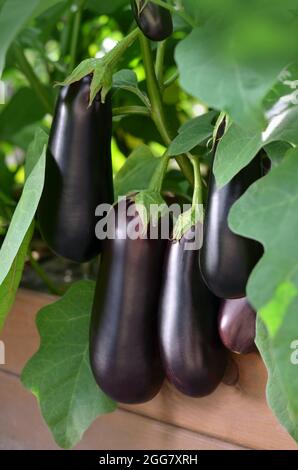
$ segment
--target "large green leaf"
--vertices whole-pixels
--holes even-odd
[[[65,0],[39,0],[37,7],[34,10],[32,16],[32,18],[34,18],[40,15],[46,11],[47,10],[55,6],[59,3],[67,3],[67,1]]]
[[[124,196],[132,192],[136,192],[147,188],[156,169],[161,159],[154,157],[149,147],[141,145],[129,156],[124,165],[117,174],[114,181],[115,193],[115,197],[116,201],[119,196]]]
[[[2,111],[0,115],[0,140],[11,142],[12,138],[21,131],[25,127],[42,119],[45,114],[45,110],[33,90],[29,88],[20,88],[13,96]]]
[[[34,227],[34,223],[32,223],[29,228],[25,236],[17,254],[6,277],[0,286],[0,332],[4,325],[5,319],[11,308],[14,302],[16,293],[22,276],[25,261],[28,249],[31,239],[33,235]]]
[[[21,246],[25,236],[30,226],[36,212],[43,188],[44,182],[46,145],[48,137],[44,131],[38,130],[36,133],[35,139],[28,150],[25,171],[26,169],[26,180],[22,194],[12,219],[6,236],[0,250],[0,286],[8,274],[15,258]]]
[[[31,16],[40,3],[40,0],[6,0],[0,12],[0,42],[1,46],[0,55],[0,78],[1,78],[5,62],[5,57],[8,49],[12,42]]]
[[[298,121],[298,106],[294,106],[273,118],[264,132],[253,132],[234,124],[230,126],[218,145],[214,165],[214,172],[218,187],[221,187],[228,183],[237,173],[249,163],[261,148],[272,142],[283,141],[292,144],[298,144],[297,119]]]
[[[87,0],[86,7],[92,11],[99,15],[110,14],[114,12],[128,3],[127,0],[115,0],[108,2],[101,2],[97,0]]]
[[[276,364],[276,361],[274,357],[272,344],[267,330],[264,324],[259,317],[257,320],[257,328],[256,343],[264,361],[268,371],[267,398],[268,403],[278,419],[284,426],[296,441],[298,443],[298,429],[297,422],[292,416],[287,407],[288,403],[287,396],[285,392],[280,372]]]
[[[263,129],[265,122],[264,116],[266,108],[264,99],[272,87],[280,77],[280,72],[297,59],[298,48],[296,38],[298,24],[297,2],[290,0],[268,2],[268,0],[251,0],[247,2],[236,0],[182,0],[192,19],[199,24],[188,37],[179,43],[176,50],[176,59],[181,77],[181,83],[184,89],[211,107],[228,113],[238,125],[252,129]]]
[[[282,67],[280,61],[274,66],[263,67],[263,63],[249,64],[242,58],[236,57],[226,58],[224,53],[222,40],[217,23],[211,23],[196,29],[185,39],[180,42],[176,49],[176,60],[180,73],[181,86],[189,93],[193,95],[211,107],[221,111],[225,111],[231,115],[233,119],[243,127],[248,127],[254,130],[263,128],[265,124],[262,106],[263,99],[275,82]]]
[[[89,325],[94,293],[94,283],[90,281],[82,281],[73,285],[60,300],[42,309],[37,315],[37,325],[41,340],[40,349],[29,361],[22,373],[22,382],[37,398],[43,416],[53,435],[55,440],[60,447],[67,448],[73,447],[80,439],[93,420],[99,415],[113,411],[116,406],[98,387],[93,377],[89,362]]]
[[[212,120],[213,120],[216,114],[215,112],[210,112],[203,115],[190,120],[181,127],[178,132],[178,136],[173,140],[169,147],[168,152],[169,156],[177,156],[190,151],[209,137],[211,137],[213,132]]]
[[[281,405],[272,398],[271,405],[285,425],[297,440],[298,434],[298,381],[297,366],[291,362],[291,346],[298,338],[298,324],[297,320],[298,302],[298,241],[297,237],[298,227],[297,209],[298,205],[298,185],[297,181],[298,167],[298,148],[289,151],[286,157],[278,166],[273,168],[268,175],[251,186],[241,199],[234,205],[231,211],[229,220],[231,229],[241,235],[260,241],[264,247],[265,253],[250,277],[247,288],[247,293],[250,301],[258,312],[267,329],[270,341],[272,365],[268,359],[267,364],[272,377],[278,374],[285,398],[284,403],[284,409],[280,410]],[[270,383],[271,394],[277,396],[273,379]],[[288,415],[291,420],[292,426],[287,423]]]

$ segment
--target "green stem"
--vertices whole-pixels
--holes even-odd
[[[192,208],[195,209],[198,204],[203,204],[203,184],[200,167],[200,161],[198,156],[193,156],[192,158],[192,162],[194,170],[194,188],[192,204]]]
[[[32,267],[36,273],[48,288],[51,294],[60,296],[63,294],[63,290],[58,288],[51,280],[48,276],[47,274],[41,266],[34,258],[32,255],[31,251],[29,249],[28,256],[29,260]]]
[[[81,0],[77,2],[77,11],[75,12],[73,25],[71,42],[70,51],[70,59],[69,70],[72,71],[75,66],[76,62],[77,49],[80,31],[82,17],[83,7],[84,9],[85,0]]]
[[[151,102],[152,110],[152,118],[166,146],[169,146],[172,140],[170,132],[165,118],[163,106],[160,89],[157,81],[149,42],[145,36],[141,33],[140,37],[140,41],[146,77],[148,93]],[[193,184],[193,173],[192,166],[187,157],[183,156],[177,156],[176,160],[182,171],[191,184]]]
[[[123,55],[126,51],[135,41],[138,37],[140,33],[140,32],[139,28],[135,28],[133,31],[126,36],[120,41],[117,44],[105,57],[108,61],[111,68],[121,59]]]
[[[166,39],[165,41],[159,42],[157,47],[157,51],[155,69],[157,80],[159,87],[162,87],[163,83],[164,67],[164,62],[166,47]]]
[[[179,75],[179,71],[178,70],[170,77],[164,82],[163,87],[164,89],[170,86],[178,79]]]
[[[170,12],[179,16],[187,23],[192,27],[194,28],[196,25],[195,23],[189,15],[183,11],[179,9],[177,9],[173,6],[169,4],[162,0],[150,0],[154,3],[161,6],[166,9],[170,11]]]
[[[42,103],[44,107],[49,114],[52,114],[53,110],[53,106],[50,98],[42,82],[40,81],[31,65],[27,59],[23,50],[18,43],[15,43],[14,48],[14,52],[16,60],[21,71],[27,79],[31,86]]]
[[[151,180],[149,187],[150,190],[156,192],[161,193],[163,181],[167,170],[170,158],[167,151],[161,158],[161,160]]]
[[[113,116],[132,115],[130,114],[137,115],[150,116],[150,112],[146,107],[140,106],[124,106],[122,107],[117,107],[113,108]]]

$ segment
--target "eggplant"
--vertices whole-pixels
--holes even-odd
[[[191,239],[191,233],[187,232],[179,241],[170,241],[168,245],[165,264],[159,312],[159,334],[162,359],[167,378],[178,390],[187,395],[195,397],[203,397],[213,392],[221,381],[224,375],[228,358],[227,352],[220,339],[217,327],[219,307],[219,300],[208,289],[202,279],[199,268],[198,258],[199,250],[187,250],[186,246]]]
[[[233,352],[240,354],[246,354],[258,351],[255,344],[256,326],[256,313],[250,305],[246,297],[238,299],[230,299],[223,301],[220,312],[218,325],[220,337],[226,348]]]
[[[164,40],[170,36],[173,32],[173,24],[171,14],[168,10],[163,7],[153,3],[154,2],[148,1],[146,4],[145,0],[131,0],[131,5],[134,16],[137,23],[140,29],[146,37],[154,41],[160,41]]]
[[[162,271],[162,264],[167,240],[138,237],[134,239],[129,238],[129,225],[141,223],[133,199],[127,198],[122,200],[114,207],[116,224],[113,236],[105,240],[96,288],[90,328],[90,355],[91,367],[96,381],[102,390],[115,401],[129,404],[146,402],[153,398],[161,388],[164,378],[158,343],[158,308]],[[127,210],[132,214],[127,216]],[[112,217],[111,212],[108,217]]]
[[[38,211],[39,226],[42,235],[49,247],[57,254],[76,262],[85,262],[91,259],[101,251],[101,243],[95,235],[95,226],[97,222],[94,211],[99,204],[113,204],[113,188],[111,154],[111,143],[112,121],[111,101],[109,96],[103,105],[98,94],[90,108],[89,103],[91,75],[61,89],[57,103],[50,135],[46,158],[45,183]]]
[[[249,164],[249,165],[240,171],[230,182],[220,189],[217,188],[215,178],[212,171],[208,194],[208,199],[204,227],[204,240],[202,249],[200,255],[200,267],[202,275],[208,287],[217,297],[225,299],[245,297],[246,293],[246,285],[251,272],[262,255],[263,251],[262,245],[256,241],[243,237],[232,232],[228,225],[228,216],[231,208],[236,201],[241,197],[251,184],[263,176],[261,155],[259,153]]]

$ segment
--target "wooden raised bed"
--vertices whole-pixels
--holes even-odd
[[[82,449],[166,449],[173,450],[186,449],[211,450],[250,449],[297,449],[297,445],[279,424],[268,407],[265,398],[266,370],[258,355],[254,354],[244,357],[234,357],[239,367],[240,378],[236,386],[221,385],[211,396],[203,399],[193,399],[183,396],[166,383],[161,392],[154,400],[147,404],[135,406],[124,406],[112,414],[98,418],[90,428],[77,448]],[[24,389],[19,379],[20,372],[28,359],[38,348],[39,340],[34,321],[37,311],[43,306],[53,301],[53,297],[35,292],[20,290],[13,308],[0,339],[5,342],[6,354],[6,365],[0,366],[0,449],[57,449],[46,426],[43,422],[35,398]]]

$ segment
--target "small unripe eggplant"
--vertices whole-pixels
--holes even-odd
[[[187,233],[180,241],[169,241],[164,269],[164,273],[159,312],[159,334],[162,358],[167,377],[179,391],[189,396],[202,397],[212,393],[221,381],[224,375],[228,357],[227,352],[220,340],[217,327],[219,307],[219,300],[207,288],[201,277],[198,260],[198,250],[186,250],[186,245],[191,239],[191,234]]]
[[[137,23],[139,27],[145,36],[154,41],[161,41],[167,38],[172,34],[173,30],[173,26],[171,14],[168,10],[163,7],[149,1],[145,6],[145,0],[131,0],[131,5],[134,16]],[[136,4],[139,3],[139,6]]]
[[[102,104],[98,95],[89,108],[89,101],[91,77],[87,76],[81,80],[61,89],[58,100],[51,130],[46,159],[45,183],[38,211],[39,224],[42,236],[50,247],[56,254],[77,262],[86,262],[98,254],[101,249],[101,242],[96,238],[95,231],[96,220],[95,211],[98,204],[113,204],[113,187],[111,157],[111,143],[112,117],[110,97],[107,97],[106,103]]]
[[[262,255],[263,249],[259,243],[236,234],[231,231],[228,225],[228,216],[231,208],[236,201],[241,197],[251,184],[263,176],[261,158],[258,154],[252,161],[233,178],[230,182],[220,189],[217,188],[215,178],[212,172],[210,183],[204,228],[204,238],[203,247],[200,254],[200,266],[203,277],[209,289],[218,297],[226,299],[231,298],[238,298],[246,296],[246,285],[251,272]]]
[[[162,265],[166,244],[166,240],[139,237],[134,239],[128,237],[129,225],[137,225],[141,222],[132,199],[122,199],[115,207],[115,229],[113,237],[105,240],[101,259],[94,301],[90,331],[90,357],[93,374],[100,388],[115,401],[128,404],[146,402],[153,398],[160,390],[164,377],[161,361],[158,342],[158,306],[162,272]],[[131,215],[121,216],[129,210]]]
[[[256,313],[252,308],[245,297],[238,299],[229,299],[222,302],[218,325],[221,339],[225,346],[231,351],[240,354],[246,354],[258,351],[255,345],[256,325]]]

